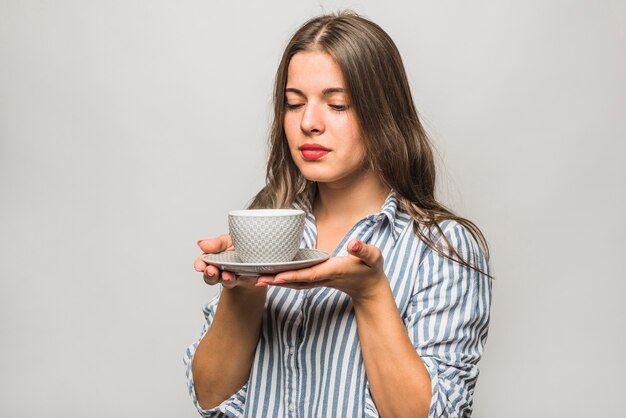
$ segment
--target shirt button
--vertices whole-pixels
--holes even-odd
[[[292,403],[290,403],[288,408],[290,412],[294,412],[295,410],[295,405]]]

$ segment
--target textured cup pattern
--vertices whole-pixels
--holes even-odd
[[[275,263],[292,261],[298,251],[302,239],[304,224],[304,213],[284,216],[237,216],[229,215],[229,229],[235,249],[241,260],[245,263]]]

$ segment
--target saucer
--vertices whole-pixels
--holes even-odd
[[[306,268],[321,263],[329,258],[329,254],[320,250],[310,249],[299,249],[294,259],[288,262],[270,263],[243,263],[240,259],[236,251],[226,251],[215,254],[204,254],[202,258],[204,262],[216,266],[220,269],[242,275],[252,275],[256,276],[264,274],[275,274],[284,271]]]

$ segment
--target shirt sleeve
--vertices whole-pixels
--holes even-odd
[[[216,297],[203,307],[203,311],[206,321],[203,326],[200,338],[188,347],[183,358],[186,369],[187,384],[190,395],[195,406],[202,417],[211,418],[221,418],[225,417],[232,418],[236,418],[243,417],[245,403],[247,392],[247,383],[237,392],[217,406],[210,409],[204,409],[199,405],[194,385],[192,369],[193,358],[196,350],[200,342],[208,330],[214,317],[219,299],[219,293]]]
[[[379,414],[377,409],[374,403],[373,398],[371,394],[369,383],[366,383],[365,394],[365,404],[364,413],[366,418],[379,418]]]
[[[479,372],[477,364],[482,354],[487,337],[491,296],[491,277],[464,266],[429,249],[421,260],[416,279],[415,290],[403,319],[410,338],[430,374],[432,387],[432,398],[428,418],[441,417],[470,417],[472,410],[474,389]],[[483,251],[466,228],[456,222],[451,222],[442,228],[446,237],[461,256],[484,272],[488,273],[488,264]]]

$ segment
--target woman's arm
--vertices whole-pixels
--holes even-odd
[[[255,287],[257,277],[238,277],[228,272],[221,272],[214,266],[206,265],[199,256],[193,265],[196,270],[203,273],[205,282],[210,285],[218,284],[221,273],[222,290],[215,313],[206,333],[195,350],[191,367],[193,382],[199,406],[203,409],[210,409],[220,404],[241,389],[248,380],[258,341],[267,291],[263,288]],[[206,253],[216,253],[232,248],[232,242],[229,235],[223,235],[218,238],[199,241],[198,245]]]
[[[218,405],[238,391],[248,380],[259,336],[266,295],[266,289],[238,287],[222,291],[215,316],[209,329],[197,348],[193,359],[192,368],[195,389],[199,405],[204,409],[209,409]]]
[[[380,288],[365,298],[353,298],[357,327],[365,369],[373,400],[381,417],[428,417],[432,394],[430,375],[409,338],[405,327],[397,309],[390,286],[386,279],[380,281]]]
[[[383,258],[379,249],[356,240],[348,242],[349,257],[333,257],[326,262],[310,268],[295,271],[280,273],[273,277],[260,277],[258,285],[276,285],[298,289],[303,289],[324,286],[336,288],[350,295],[353,301],[360,343],[367,377],[376,407],[382,417],[427,417],[432,395],[430,376],[410,340],[398,310],[388,281],[383,270]]]

